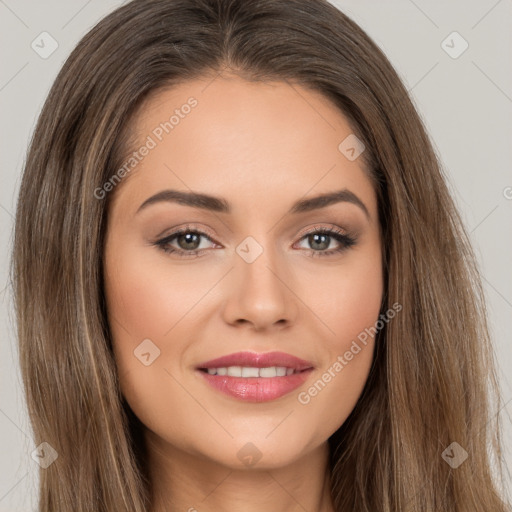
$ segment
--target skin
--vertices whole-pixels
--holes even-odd
[[[152,95],[137,115],[133,129],[141,146],[154,129],[192,96],[199,102],[114,190],[109,212],[104,256],[105,292],[122,392],[143,426],[154,489],[154,510],[259,512],[263,510],[334,512],[330,496],[327,441],[353,410],[368,377],[374,347],[372,339],[308,404],[299,403],[298,394],[309,389],[366,328],[378,321],[383,291],[381,240],[376,195],[361,158],[350,162],[337,147],[353,130],[338,109],[319,93],[286,82],[252,83],[235,76],[220,76],[214,79],[198,79]],[[201,362],[242,350],[258,352],[283,351],[311,362],[315,368],[304,385],[279,399],[258,404],[234,399],[207,385],[194,369]],[[201,192],[225,198],[232,205],[232,213],[213,212],[171,202],[158,202],[136,212],[145,199],[164,189]],[[210,234],[195,241],[202,255],[182,258],[165,252],[153,243],[185,225]],[[318,210],[291,215],[287,212],[295,201],[344,188],[356,194],[368,209],[368,217],[358,205],[343,201]],[[331,236],[316,243],[303,234],[313,227],[328,229],[333,225],[357,238],[354,246],[328,256],[312,255],[340,247],[341,243]],[[247,236],[252,236],[264,252],[250,264],[235,251]],[[161,354],[147,367],[133,353],[145,338],[159,348]],[[262,457],[253,465],[243,464],[237,454],[248,442],[255,446]],[[171,244],[175,249],[191,250],[186,240],[178,237]]]

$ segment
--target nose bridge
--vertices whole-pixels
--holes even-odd
[[[234,269],[225,310],[226,320],[231,323],[245,321],[252,323],[256,327],[261,328],[268,327],[277,322],[290,321],[294,319],[297,307],[294,296],[288,288],[287,283],[289,276],[283,259],[275,249],[272,235],[272,231],[268,232],[261,230],[258,235],[246,237],[235,249]]]
[[[240,243],[236,249],[238,257],[235,264],[237,277],[240,279],[240,284],[245,290],[245,294],[259,294],[261,299],[284,300],[284,293],[282,280],[278,279],[277,275],[279,272],[281,258],[279,257],[272,241],[272,233],[258,234],[258,241],[254,236],[249,236]]]

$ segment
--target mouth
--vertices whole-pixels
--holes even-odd
[[[256,367],[236,366],[228,366],[230,367],[207,368],[199,368],[199,370],[207,373],[210,375],[215,375],[233,377],[256,378],[269,378],[289,376],[293,374],[300,373],[308,370],[298,370],[294,368],[273,366],[260,368]]]
[[[263,402],[277,399],[291,392],[305,382],[314,369],[313,365],[309,362],[286,353],[278,352],[259,354],[251,352],[239,352],[200,364],[196,369],[205,382],[216,390],[239,400],[254,402]]]

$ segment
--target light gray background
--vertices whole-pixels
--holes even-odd
[[[461,210],[480,262],[488,304],[491,328],[499,364],[504,407],[500,414],[505,430],[506,458],[511,469],[512,357],[511,329],[512,325],[512,144],[512,49],[511,40],[512,2],[508,0],[455,1],[395,0],[384,2],[364,0],[340,0],[332,2],[360,24],[386,53],[409,89],[449,176],[450,187]],[[0,36],[2,52],[0,75],[1,140],[0,209],[0,320],[2,331],[0,342],[0,512],[28,511],[36,509],[37,465],[30,456],[34,448],[19,375],[12,303],[8,280],[8,266],[12,242],[13,215],[27,145],[44,100],[62,64],[81,37],[106,14],[121,5],[121,1],[47,0],[0,0]],[[455,60],[446,53],[440,44],[455,30],[469,43],[468,49]],[[44,30],[58,42],[58,49],[46,59],[41,58],[30,46]],[[460,41],[448,39],[447,43],[456,51],[461,48]]]

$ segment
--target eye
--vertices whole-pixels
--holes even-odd
[[[160,249],[167,253],[176,253],[181,257],[196,256],[205,248],[201,246],[201,238],[205,238],[211,241],[211,239],[209,235],[199,230],[187,226],[177,230],[164,238],[155,243]],[[171,245],[174,241],[177,245]]]
[[[316,227],[304,235],[301,239],[305,241],[314,249],[310,250],[311,255],[315,257],[319,256],[322,257],[340,253],[348,249],[356,244],[356,239],[335,226],[329,228]],[[326,250],[331,244],[333,240],[337,242],[338,246],[337,248]]]
[[[312,248],[308,250],[312,256],[328,256],[340,253],[348,249],[356,244],[356,239],[335,226],[330,227],[332,228],[316,227],[302,236],[299,240],[305,240]],[[210,235],[202,231],[188,226],[177,230],[164,238],[153,243],[168,254],[173,253],[180,257],[194,257],[204,253],[206,248],[201,246],[202,238],[207,239],[215,245]],[[327,250],[333,241],[337,243],[338,247]]]

